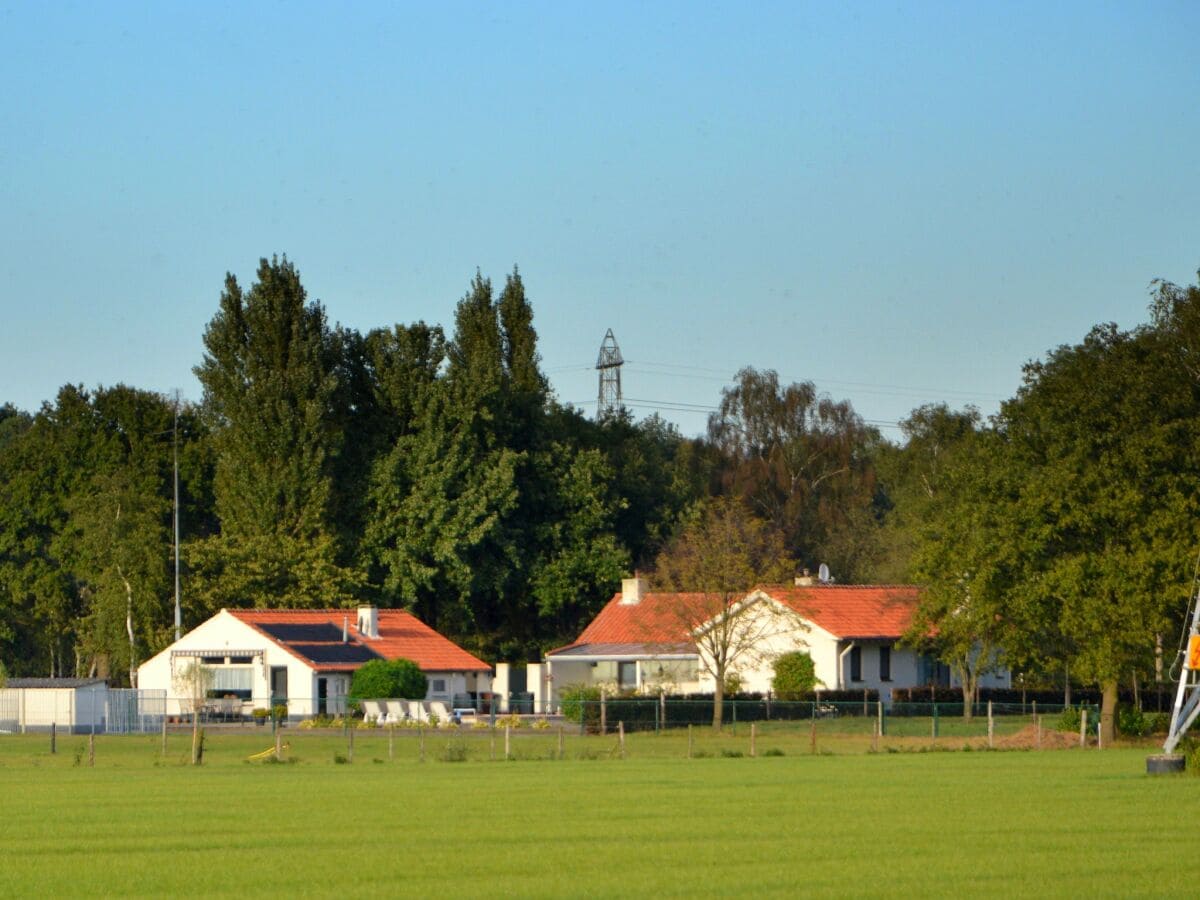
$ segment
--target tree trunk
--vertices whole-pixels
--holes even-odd
[[[968,663],[959,667],[959,673],[963,698],[963,722],[971,722],[973,718],[973,707],[975,699],[977,680]]]
[[[713,729],[719,731],[722,725],[724,690],[723,677],[717,677],[715,680],[714,695],[713,722]]]
[[[1115,738],[1115,719],[1118,691],[1118,684],[1115,679],[1102,683],[1102,700],[1100,724],[1101,728],[1101,740],[1105,747],[1111,746]]]

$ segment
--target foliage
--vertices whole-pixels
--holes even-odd
[[[880,435],[857,415],[848,401],[838,402],[819,394],[811,381],[782,386],[775,371],[746,368],[738,372],[734,385],[723,390],[719,408],[709,419],[708,438],[721,452],[724,458],[723,487],[781,533],[793,557],[812,563],[825,560],[844,581],[858,580],[872,568],[876,554],[876,479],[872,458]]]
[[[588,685],[571,685],[563,688],[560,694],[562,714],[566,721],[577,723],[581,721],[585,708],[591,704],[598,703],[600,699],[600,687]]]
[[[1149,724],[1141,710],[1134,707],[1123,705],[1117,705],[1117,730],[1119,734],[1130,736],[1141,736],[1148,733]]]
[[[342,346],[328,326],[322,305],[309,302],[295,266],[285,258],[260,261],[254,285],[244,292],[233,275],[227,275],[218,311],[204,332],[204,361],[194,370],[204,389],[203,407],[215,455],[214,498],[222,532],[194,551],[192,561],[211,610],[226,596],[257,606],[302,608],[343,598],[358,581],[343,563],[332,516],[333,465],[341,450],[344,436],[336,403],[339,396],[339,367]]]
[[[810,692],[821,682],[816,676],[815,665],[810,655],[805,652],[797,651],[780,655],[773,662],[772,692],[782,700],[800,699],[800,695]]]
[[[796,567],[785,551],[781,535],[736,500],[718,497],[701,509],[657,559],[655,581],[664,590],[690,594],[672,611],[683,635],[691,634],[700,650],[700,662],[717,685],[713,706],[713,726],[719,728],[722,720],[724,684],[739,660],[748,660],[757,653],[763,636],[776,630],[772,609],[763,604],[737,605],[759,583],[778,583],[791,577]]]
[[[411,660],[400,658],[392,660],[375,659],[369,661],[357,669],[352,676],[351,695],[359,699],[425,699],[428,687],[427,678],[417,665]]]

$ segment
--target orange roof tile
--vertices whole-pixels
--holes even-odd
[[[920,596],[920,587],[904,585],[814,585],[810,586],[762,586],[762,591],[836,637],[844,639],[861,638],[897,639],[910,627]]]
[[[639,644],[658,643],[665,644],[692,643],[690,629],[720,611],[719,602],[715,607],[711,596],[700,593],[645,593],[637,604],[621,603],[622,594],[618,592],[579,636],[575,644]]]
[[[347,618],[349,643],[367,648],[385,659],[407,658],[415,662],[422,671],[430,672],[490,670],[490,666],[454,643],[406,611],[393,609],[378,609],[379,638],[370,638],[358,633],[356,626],[356,611],[343,609],[309,610],[262,610],[230,609],[229,613],[295,654],[313,662],[298,645],[303,642],[278,640],[260,627],[264,625],[331,625],[340,632]],[[322,662],[312,664],[323,670],[355,670],[362,662]]]

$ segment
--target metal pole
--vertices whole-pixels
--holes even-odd
[[[178,440],[178,416],[179,394],[176,390],[174,417],[173,442],[174,480],[174,580],[175,603],[174,612],[174,633],[175,641],[179,641],[181,636],[181,623],[180,562],[179,554],[180,544],[179,491]]]

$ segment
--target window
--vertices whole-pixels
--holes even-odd
[[[631,690],[637,687],[637,662],[619,662],[618,667],[618,685],[623,690]]]
[[[884,645],[879,648],[879,666],[880,680],[886,682],[891,681],[891,645]]]
[[[856,682],[862,682],[862,656],[861,647],[855,646],[851,649],[850,656],[850,680]]]
[[[431,680],[431,692],[436,693],[445,693],[446,689],[446,680],[442,678],[436,678]]]

